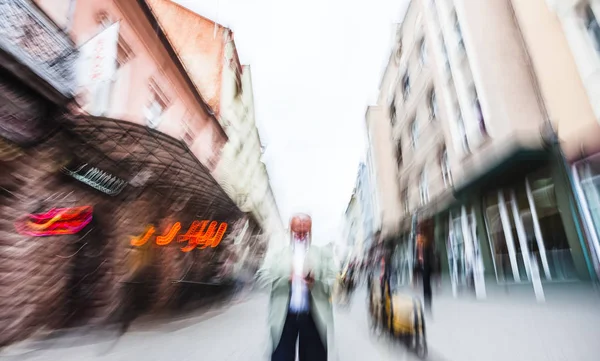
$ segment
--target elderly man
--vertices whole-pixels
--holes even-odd
[[[311,245],[311,236],[312,220],[307,214],[297,214],[290,220],[290,242],[280,245],[272,245],[259,272],[259,279],[262,284],[271,287],[269,316],[270,336],[270,356],[272,361],[294,361],[296,357],[296,344],[298,340],[298,353],[300,361],[319,361],[332,360],[332,351],[333,311],[330,299],[336,275],[336,270],[331,249],[318,247]]]

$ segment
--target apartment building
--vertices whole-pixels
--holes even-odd
[[[561,145],[572,176],[571,181],[580,207],[578,211],[583,221],[582,227],[592,252],[591,262],[595,266],[596,274],[600,274],[599,262],[600,254],[599,232],[600,228],[599,206],[600,202],[599,192],[600,136],[600,0],[560,1],[546,0],[515,5],[515,10],[523,28],[529,26],[530,31],[524,31],[536,73],[540,81],[540,86],[543,96],[548,99],[546,105],[551,117],[558,125]],[[530,16],[532,11],[539,12],[544,15],[546,27],[539,27],[535,18]],[[551,31],[555,36],[552,42],[543,41],[549,33],[543,34],[541,30]],[[558,98],[563,101],[551,101],[550,98]]]
[[[222,282],[227,258],[236,256],[232,246],[241,229],[240,223],[248,220],[247,234],[256,237],[261,227],[242,212],[212,177],[227,135],[195,86],[146,1],[112,0],[13,0],[0,2],[0,55],[3,60],[0,65],[0,233],[0,258],[6,266],[1,273],[0,289],[6,297],[1,298],[0,346],[21,340],[36,332],[85,324],[100,326],[112,322],[132,296],[121,287],[139,276],[149,296],[138,305],[150,313],[175,308],[186,300],[184,295],[191,285]],[[202,220],[222,226],[218,246],[195,252],[197,244],[190,242],[184,247],[174,238]],[[43,223],[33,226],[32,219],[44,219]]]
[[[250,65],[241,65],[232,30],[200,15],[170,0],[148,0],[153,12],[169,37],[172,41],[177,52],[193,80],[226,133],[228,140],[223,149],[219,163],[214,172],[215,177],[240,208],[254,217],[268,238],[280,236],[283,232],[283,226],[271,187],[266,165],[261,162],[262,146],[255,121],[254,100]]]
[[[373,179],[372,183],[375,209],[374,213],[376,219],[374,223],[379,226],[382,239],[387,239],[398,234],[400,218],[400,206],[399,189],[397,185],[398,171],[393,142],[391,137],[392,127],[389,119],[386,96],[380,93],[377,104],[368,107],[366,114],[366,124],[368,136],[368,163],[372,169]],[[393,83],[395,79],[395,72],[393,67],[388,66],[382,81],[383,86]]]
[[[590,91],[574,59],[558,16],[549,11],[544,1],[491,0],[487,1],[454,0],[412,0],[402,23],[385,73],[377,106],[384,113],[376,126],[367,118],[372,146],[378,159],[389,157],[389,148],[395,149],[396,162],[377,162],[377,177],[397,172],[396,191],[377,182],[380,201],[399,195],[398,233],[392,239],[399,243],[398,256],[409,268],[412,251],[408,237],[413,216],[418,218],[417,231],[434,242],[441,253],[444,270],[458,288],[472,286],[475,270],[482,270],[489,282],[506,284],[531,282],[533,269],[538,266],[543,281],[586,280],[594,277],[589,236],[576,198],[570,170],[562,155],[581,145],[584,124],[594,127],[597,123],[589,98]],[[585,35],[594,39],[596,32],[593,23]],[[385,137],[383,128],[388,128],[390,136]]]
[[[361,214],[363,241],[363,248],[366,249],[370,248],[373,243],[375,231],[374,212],[372,178],[367,163],[361,162],[359,166],[358,179],[357,177],[356,191],[361,210]]]
[[[360,200],[355,189],[350,199],[344,215],[343,232],[343,247],[342,262],[344,263],[356,260],[361,260],[364,255],[364,239],[363,218]]]

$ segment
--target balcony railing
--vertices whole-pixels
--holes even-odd
[[[75,62],[77,55],[77,51],[73,43],[64,32],[43,13],[31,0],[0,0],[0,50],[12,57],[19,63],[26,66],[31,72],[44,81],[66,98],[72,97],[75,89]]]

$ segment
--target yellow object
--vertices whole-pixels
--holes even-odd
[[[407,295],[397,294],[391,296],[392,303],[390,300],[390,294],[387,284],[384,295],[385,299],[385,311],[387,318],[384,322],[385,328],[392,329],[395,335],[402,335],[418,333],[422,328],[423,317],[422,312],[422,308],[419,300]],[[380,318],[381,296],[380,287],[375,283],[372,288],[372,303],[374,307],[372,317]],[[390,319],[391,314],[390,309],[393,304],[393,323]]]
[[[391,297],[393,301],[392,303],[394,308],[393,315],[393,330],[395,334],[403,334],[416,332],[415,327],[415,302],[412,298],[400,295],[395,295]],[[390,298],[386,296],[386,310],[389,316],[390,304]]]

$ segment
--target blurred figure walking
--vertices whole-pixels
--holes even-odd
[[[442,286],[441,265],[441,256],[439,251],[436,247],[434,250],[433,257],[434,266],[433,269],[433,273],[436,287],[438,291],[441,290]]]
[[[435,262],[432,242],[422,235],[418,235],[417,242],[417,267],[419,270],[423,287],[423,291],[424,303],[426,311],[431,312],[432,292],[431,280]]]
[[[270,304],[269,315],[270,337],[270,360],[275,361],[294,361],[296,357],[296,345],[298,340],[298,353],[300,361],[320,361],[333,360],[333,311],[331,302],[332,290],[337,274],[333,259],[333,251],[328,247],[321,248],[311,245],[311,237],[312,219],[307,214],[297,214],[290,220],[290,235],[291,241],[282,247],[269,249],[263,265],[259,271],[259,281],[265,286],[270,286]]]

